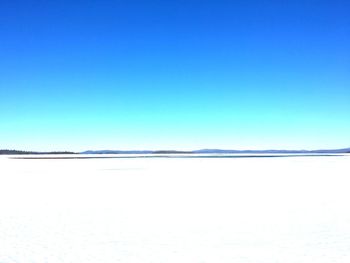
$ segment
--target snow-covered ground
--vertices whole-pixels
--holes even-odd
[[[3,155],[0,159],[0,263],[39,263],[47,262],[98,263],[203,263],[207,262],[220,263],[244,262],[259,263],[331,263],[350,263],[350,156],[259,158],[152,158],[29,160],[8,158]]]

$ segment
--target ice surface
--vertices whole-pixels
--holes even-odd
[[[238,262],[271,263],[350,262],[350,156],[315,157],[224,159],[151,158],[143,159],[91,159],[31,160],[0,158],[0,263],[16,262],[35,263],[49,262],[100,263],[118,262],[133,263],[227,263]]]

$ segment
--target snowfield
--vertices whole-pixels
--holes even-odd
[[[63,263],[210,263],[350,263],[350,155],[340,156],[307,156],[264,158],[127,158],[105,159],[11,159],[7,156],[0,156],[0,263]]]

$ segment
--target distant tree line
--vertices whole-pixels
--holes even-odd
[[[40,154],[75,154],[75,152],[64,151],[60,151],[44,152],[26,151],[16,150],[0,149],[0,155],[17,155]]]

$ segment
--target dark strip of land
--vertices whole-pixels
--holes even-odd
[[[313,150],[233,150],[211,149],[205,149],[190,151],[166,150],[158,150],[154,151],[144,150],[96,150],[98,151],[90,150],[82,152],[60,151],[38,152],[40,151],[26,151],[18,150],[0,149],[0,155],[78,155],[98,155],[133,154],[146,155],[159,154],[163,155],[174,154],[182,155],[203,154],[214,154],[212,155],[221,154],[244,155],[253,155],[268,154],[266,155],[293,154],[341,154],[350,153],[350,148],[345,148],[341,149],[335,149]]]
[[[0,150],[0,155],[39,155],[44,154],[48,155],[63,154],[78,154],[78,153],[67,151],[61,151],[43,152],[29,151],[13,150],[9,150],[5,149],[7,150]]]
[[[203,158],[270,158],[293,157],[317,157],[334,156],[332,157],[340,156],[344,156],[339,154],[336,155],[332,154],[290,154],[288,155],[187,155],[183,156],[179,155],[153,155],[131,156],[76,156],[41,156],[15,157],[11,157],[11,159],[34,159],[38,160],[47,159],[125,159],[148,158]]]

